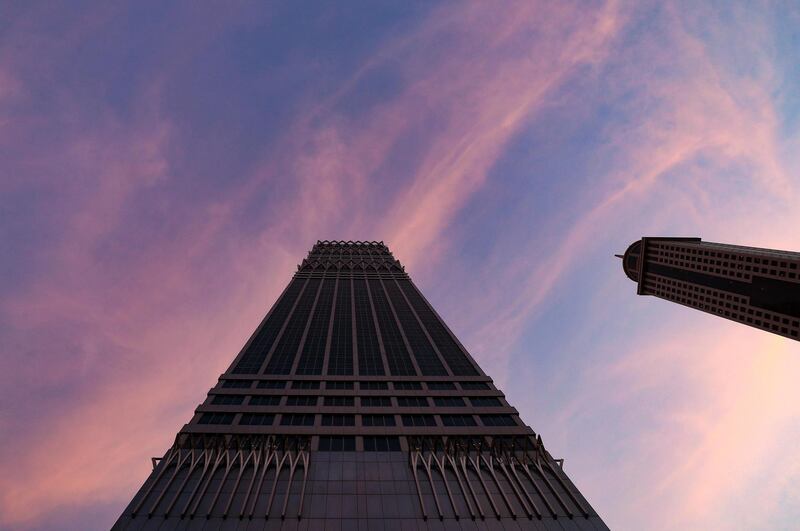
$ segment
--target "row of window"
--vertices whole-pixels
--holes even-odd
[[[375,244],[367,242],[343,244],[316,244],[309,254],[309,259],[318,255],[322,256],[329,255],[333,256],[340,255],[348,257],[355,256],[362,256],[369,257],[377,255],[382,256],[393,257],[386,247],[379,244]]]
[[[680,245],[668,245],[660,243],[652,245],[655,248],[661,248],[670,251],[675,251],[679,253],[683,253],[701,256],[707,256],[726,259],[724,260],[736,260],[759,264],[770,265],[774,267],[788,267],[791,269],[798,269],[797,263],[776,260],[765,257],[756,257],[745,255],[740,255],[733,253],[714,252],[700,248],[695,248],[691,245],[684,246]],[[763,252],[766,250],[755,248],[750,248],[757,252]]]
[[[414,414],[401,416],[402,425],[408,427],[429,427],[436,426],[435,415]],[[276,414],[268,413],[243,413],[238,425],[273,425]],[[315,414],[282,414],[280,425],[285,426],[314,426]],[[512,416],[504,414],[487,414],[478,416],[484,426],[496,427],[517,425]],[[362,426],[375,427],[389,427],[396,426],[395,416],[391,415],[362,415]],[[235,413],[226,413],[206,412],[201,417],[198,424],[207,424],[228,425],[233,424]],[[440,415],[442,425],[450,427],[473,426],[477,425],[473,416],[469,415],[451,414],[453,415]],[[322,426],[355,426],[355,415],[341,414],[326,415],[322,416]]]
[[[758,327],[793,337],[800,337],[800,321],[752,308],[744,304],[745,300],[723,292],[719,292],[709,289],[699,288],[680,281],[656,277],[655,281],[647,286],[656,296],[698,308],[698,309],[730,318]],[[743,306],[738,306],[737,301]]]
[[[384,258],[373,258],[369,260],[354,260],[350,261],[322,259],[305,260],[301,267],[300,271],[308,272],[316,270],[319,274],[319,278],[323,278],[323,273],[327,270],[333,269],[344,274],[339,276],[339,278],[350,278],[349,272],[354,272],[358,274],[355,278],[366,276],[368,278],[375,276],[381,278],[394,278],[390,273],[403,271],[395,260]],[[336,278],[331,275],[324,278]],[[315,277],[309,275],[310,279]],[[373,273],[378,273],[378,275],[373,275]],[[384,276],[379,275],[384,272]]]
[[[746,279],[751,279],[751,272],[793,279],[799,278],[793,270],[798,268],[798,263],[731,253],[725,253],[679,246],[659,244],[653,244],[650,255],[655,260],[659,262],[711,273]]]
[[[423,390],[422,382],[413,381],[396,381],[392,383],[394,390]],[[355,390],[355,381],[327,381],[325,387],[329,390]],[[388,382],[382,381],[360,381],[359,390],[389,390]],[[223,380],[221,388],[237,388],[246,389],[252,387],[253,380]],[[269,381],[259,381],[257,385],[258,389],[285,389],[287,384],[286,380],[271,380]],[[290,389],[321,389],[321,381],[292,381]],[[462,390],[490,390],[490,386],[485,382],[458,382]],[[427,390],[457,390],[454,382],[427,382]]]
[[[363,436],[363,451],[370,452],[400,451],[401,447],[399,437],[393,436]],[[319,441],[319,451],[329,451],[333,452],[348,451],[355,451],[356,443],[354,436],[320,436]]]
[[[657,277],[655,280],[657,286],[673,293],[684,295],[691,298],[696,301],[703,301],[716,304],[722,307],[728,308],[759,317],[764,317],[765,321],[771,319],[777,323],[781,323],[796,327],[800,326],[800,321],[794,320],[775,314],[757,309],[749,306],[745,297],[738,297],[729,293],[714,290],[710,288],[704,288],[680,281]],[[668,286],[674,286],[685,289],[685,291],[675,288],[663,287],[664,284]],[[738,307],[737,303],[743,305]],[[709,294],[711,297],[704,296]]]
[[[363,443],[364,451],[400,451],[401,449],[399,438],[395,436],[363,436]],[[318,451],[355,451],[355,436],[320,436]]]
[[[324,396],[323,406],[336,407],[355,407],[355,396]],[[319,397],[308,395],[295,395],[286,397],[286,406],[317,406]],[[414,396],[396,397],[398,407],[429,407],[428,397]],[[447,396],[445,397],[432,397],[435,407],[467,407],[463,397]],[[382,396],[366,396],[360,398],[361,407],[391,407],[390,397]],[[251,397],[247,405],[270,406],[276,406],[280,404],[281,396],[271,395],[256,395]],[[241,405],[246,395],[215,395],[210,404],[215,405]],[[495,397],[468,397],[473,407],[501,407],[502,403]]]
[[[401,449],[399,438],[395,436],[363,436],[363,445],[364,451],[370,452],[375,451],[400,451]],[[345,451],[355,451],[355,436],[320,436],[319,441],[319,451],[330,451],[334,452]]]

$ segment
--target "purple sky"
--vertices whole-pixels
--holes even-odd
[[[613,529],[792,529],[800,519],[800,353],[797,343],[656,299],[639,297],[613,254],[644,235],[695,236],[714,241],[800,251],[800,9],[796,2],[589,2],[331,2],[311,3],[17,2],[0,7],[0,529],[107,530],[148,474],[151,456],[161,455],[272,304],[316,239],[383,239],[473,354],[556,457],[564,457],[568,473]]]

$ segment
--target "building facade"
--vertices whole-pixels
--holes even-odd
[[[553,458],[543,446],[541,437],[531,430],[436,313],[383,242],[317,241],[289,284],[233,362],[163,456],[113,528],[128,531],[141,530],[388,529],[608,529],[565,473],[562,461]]]
[[[696,238],[645,237],[631,244],[622,257],[624,273],[637,284],[637,295],[652,295],[792,339],[800,341],[800,253],[709,242]]]

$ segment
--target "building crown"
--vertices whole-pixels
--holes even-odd
[[[298,265],[298,271],[353,270],[368,270],[396,272],[404,272],[403,266],[396,260],[383,241],[337,240],[318,240],[302,263]]]

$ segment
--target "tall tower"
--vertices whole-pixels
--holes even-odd
[[[800,340],[800,253],[709,242],[704,242],[699,238],[644,237],[630,245],[622,257],[624,273],[637,284],[637,295],[652,295],[796,340]]]
[[[563,461],[554,459],[544,448],[541,438],[527,427],[425,299],[383,242],[318,241],[266,317],[176,438],[114,526],[117,530],[302,529],[608,529],[563,471]]]

